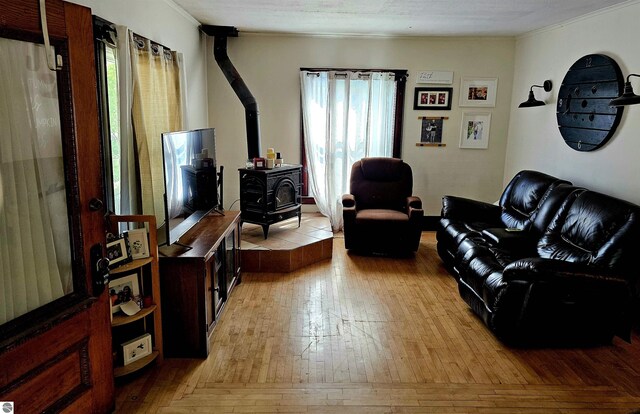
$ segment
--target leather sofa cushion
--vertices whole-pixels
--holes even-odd
[[[491,228],[496,225],[492,223],[474,222],[466,222],[450,219],[440,219],[441,230],[439,236],[439,240],[446,244],[448,246],[459,246],[460,243],[469,237],[474,236],[479,236],[484,229]]]
[[[564,202],[552,220],[545,233],[538,243],[538,253],[540,257],[587,264],[618,271],[622,273],[633,273],[632,264],[629,258],[634,255],[625,250],[635,249],[636,241],[631,238],[639,233],[638,208],[630,203],[596,192],[585,190],[580,190],[572,193]]]
[[[503,268],[493,255],[488,254],[484,255],[477,255],[472,259],[468,263],[467,269],[463,272],[461,272],[460,279],[464,281],[479,297],[482,297],[485,283],[488,277],[494,274],[501,275],[501,273]]]
[[[492,246],[484,239],[480,237],[470,237],[462,242],[458,247],[458,252],[456,256],[456,262],[460,275],[460,279],[466,283],[478,296],[483,298],[487,307],[490,311],[494,310],[495,302],[499,296],[500,291],[506,284],[502,279],[504,268],[516,260],[529,256],[529,251],[510,250],[509,248],[501,248]]]
[[[413,183],[411,167],[399,159],[380,157],[370,157],[356,162],[352,167],[350,179],[350,193],[354,195],[358,209],[378,208],[402,211],[406,211],[407,198],[411,196]]]
[[[406,214],[395,210],[385,209],[365,209],[357,211],[356,216],[356,223],[359,224],[366,224],[364,223],[373,224],[380,223],[383,221],[399,223],[409,223],[409,216]]]
[[[524,170],[518,173],[507,186],[500,199],[500,205],[503,210],[501,216],[504,227],[523,229],[528,229],[534,218],[540,203],[553,188],[562,183],[566,184],[570,183],[549,175],[535,171]]]

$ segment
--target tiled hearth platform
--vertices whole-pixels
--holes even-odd
[[[261,226],[245,222],[242,227],[241,258],[242,272],[291,272],[322,260],[332,258],[333,236],[329,220],[325,217],[317,213],[303,213],[300,227],[298,229],[298,219],[294,218],[274,224],[269,227],[268,237],[265,241]]]

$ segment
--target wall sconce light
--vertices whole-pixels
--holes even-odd
[[[533,92],[533,87],[542,88],[547,92],[551,91],[552,87],[552,80],[545,80],[543,85],[532,85],[530,89],[527,101],[521,103],[518,107],[521,108],[525,108],[532,107],[541,106],[545,105],[545,102],[536,99]]]
[[[629,80],[630,76],[640,77],[640,75],[636,74],[629,74],[626,79],[624,87],[624,91],[622,95],[618,97],[611,100],[609,104],[611,106],[623,106],[636,104],[640,103],[640,97],[634,93],[633,88]]]

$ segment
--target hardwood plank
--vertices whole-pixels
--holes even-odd
[[[402,413],[627,413],[640,406],[640,338],[634,331],[632,344],[617,340],[610,346],[580,349],[517,349],[507,347],[495,338],[459,297],[455,280],[443,268],[437,255],[434,233],[424,233],[418,254],[413,258],[401,259],[357,256],[346,253],[342,237],[335,237],[333,259],[288,274],[244,273],[242,284],[236,288],[212,336],[211,353],[206,361],[168,360],[132,387],[118,387],[117,412],[151,412],[172,413],[197,412]]]

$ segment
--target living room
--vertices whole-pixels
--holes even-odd
[[[582,56],[601,52],[615,59],[626,76],[635,71],[636,59],[631,42],[635,31],[631,22],[636,11],[636,2],[624,2],[617,6],[520,36],[410,37],[399,38],[379,36],[301,36],[274,34],[240,33],[239,38],[229,38],[229,56],[256,98],[260,107],[263,146],[284,149],[285,161],[300,162],[299,68],[304,67],[355,67],[400,68],[409,70],[402,156],[414,169],[416,193],[423,198],[426,216],[439,216],[441,195],[459,194],[492,202],[497,200],[505,184],[521,169],[536,169],[636,203],[640,202],[637,185],[627,178],[636,176],[638,169],[628,157],[635,152],[635,143],[624,138],[634,130],[633,107],[625,114],[613,140],[607,146],[607,150],[585,153],[570,150],[559,136],[554,114],[558,88],[569,67]],[[220,139],[217,150],[229,166],[243,165],[246,158],[244,114],[242,106],[213,59],[213,39],[197,32],[198,22],[183,11],[162,2],[154,3],[155,19],[140,18],[148,12],[143,3],[117,7],[113,3],[85,2],[95,14],[115,23],[126,25],[184,54],[188,73],[187,96],[188,101],[187,128],[214,126],[219,137],[234,136],[234,140]],[[490,146],[486,151],[464,151],[456,148],[459,140],[459,123],[463,110],[454,104],[445,125],[443,142],[451,142],[446,150],[428,151],[413,148],[420,136],[420,124],[415,118],[425,113],[412,111],[409,104],[416,83],[414,75],[423,70],[444,70],[454,71],[454,103],[461,76],[498,77],[496,106],[492,109]],[[539,89],[534,90],[538,98],[548,102],[545,107],[532,110],[517,109],[517,104],[526,100],[530,85],[542,83],[546,79],[554,80],[554,89],[548,94]],[[236,200],[239,196],[238,176],[229,173],[226,200]]]
[[[635,132],[637,107],[626,106],[613,137],[601,148],[588,152],[574,150],[564,142],[556,121],[560,85],[570,66],[587,54],[604,54],[616,60],[624,76],[634,73],[640,62],[633,39],[639,34],[640,1],[632,0],[517,34],[416,35],[300,33],[243,31],[228,40],[228,54],[259,103],[262,148],[275,147],[288,163],[301,163],[300,68],[309,67],[406,69],[409,73],[405,98],[401,158],[413,169],[413,193],[421,198],[426,219],[418,253],[411,259],[348,255],[338,238],[332,259],[289,274],[249,274],[231,297],[211,344],[209,359],[168,359],[137,377],[116,384],[116,412],[558,412],[629,412],[640,407],[638,331],[634,328],[631,344],[616,338],[611,345],[585,348],[513,348],[499,342],[459,297],[456,284],[437,257],[435,233],[444,195],[456,195],[494,204],[508,183],[521,170],[536,170],[639,205],[638,168],[634,156],[640,149]],[[244,109],[213,58],[213,38],[198,31],[201,23],[172,1],[77,0],[98,16],[183,53],[186,71],[186,129],[216,127],[216,157],[228,170],[224,184],[225,209],[240,197],[240,181],[235,169],[244,167],[247,160]],[[492,114],[488,148],[480,150],[459,148],[461,122],[465,112],[479,112],[458,106],[462,77],[497,78],[495,106],[478,111]],[[414,111],[412,101],[419,71],[453,71],[451,111]],[[420,116],[445,116],[440,147],[417,146],[421,133]],[[554,81],[552,91],[533,90],[546,105],[534,108],[518,108],[532,85],[540,85],[547,79]]]

